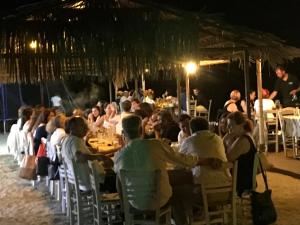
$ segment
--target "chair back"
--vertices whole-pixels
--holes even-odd
[[[212,103],[212,99],[210,99],[209,102],[208,111],[207,120],[210,121],[211,111]]]
[[[94,196],[95,194],[96,199],[101,199],[101,196],[100,183],[103,183],[105,178],[100,176],[99,172],[97,171],[97,167],[100,166],[99,161],[95,160],[93,161],[88,161],[89,169],[90,169],[89,172],[90,172],[89,175],[91,186]],[[102,166],[102,168],[104,172],[104,168]]]
[[[197,111],[196,110],[197,104],[197,100],[190,100],[190,116],[192,117],[196,117]]]
[[[232,181],[227,184],[222,185],[210,186],[212,185],[206,186],[204,182],[201,185],[202,195],[205,214],[205,220],[204,224],[224,223],[224,214],[229,210],[223,205],[231,205],[230,210],[232,213],[233,224],[236,224],[236,204],[237,194],[236,192],[237,180],[238,162],[237,160],[233,163],[227,162],[222,166],[228,169],[232,169]],[[210,211],[211,206],[216,206],[216,210]],[[212,215],[215,218],[211,218]],[[197,224],[196,222],[192,224]]]
[[[122,194],[124,207],[125,215],[129,215],[129,210],[133,207],[139,210],[151,210],[159,212],[160,206],[160,174],[161,176],[160,170],[148,171],[140,171],[120,170],[120,177],[122,188]]]
[[[295,115],[296,113],[296,112],[295,108],[289,107],[281,109],[278,112],[278,116],[281,129],[283,137],[284,135],[285,137],[285,127],[284,118],[282,117],[286,116]]]

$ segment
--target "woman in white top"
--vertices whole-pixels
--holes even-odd
[[[109,103],[105,109],[105,113],[107,113],[100,118],[103,119],[103,127],[107,129],[116,126],[120,120],[120,115],[117,115],[117,105],[115,103],[111,103],[110,105]]]
[[[263,111],[267,111],[272,110],[276,108],[274,101],[271,99],[269,99],[270,94],[268,90],[266,89],[262,89],[262,103]],[[256,115],[259,115],[259,100],[256,100],[254,104],[254,107]],[[267,113],[267,119],[271,119],[275,117],[274,116],[272,113]]]
[[[50,160],[54,162],[56,158],[56,147],[57,145],[61,145],[63,139],[66,135],[65,128],[65,124],[66,118],[64,114],[60,114],[54,118],[54,122],[55,130],[51,136],[50,138],[50,142],[49,149],[47,149],[47,155]]]

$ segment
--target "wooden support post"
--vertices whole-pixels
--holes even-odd
[[[261,59],[257,59],[256,61],[256,65],[257,83],[258,100],[259,106],[259,114],[258,118],[259,134],[259,149],[260,151],[264,151],[265,146],[266,142],[265,144],[264,125],[264,117],[262,103],[262,70]]]
[[[109,100],[111,104],[112,102],[112,81],[109,81]]]
[[[115,91],[115,98],[114,98],[116,101],[118,94],[118,89],[117,85],[114,85]]]
[[[186,104],[187,114],[191,115],[190,114],[190,82],[189,75],[190,74],[186,73]]]
[[[250,98],[250,86],[249,69],[249,53],[246,49],[244,52],[244,73],[245,91],[245,96],[247,108],[247,116],[250,120],[251,119],[251,115]]]
[[[178,108],[178,118],[181,114],[181,74],[177,73],[176,79],[177,83],[177,92]]]
[[[143,72],[142,77],[142,90],[144,94],[145,88],[146,90],[145,83],[145,76]]]
[[[134,95],[137,99],[139,86],[138,83],[138,78],[135,78],[134,81],[135,91]]]

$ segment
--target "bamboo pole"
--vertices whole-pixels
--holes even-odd
[[[142,74],[142,90],[144,94],[144,92],[146,87],[145,86],[145,76],[143,72]]]
[[[136,77],[135,76],[134,83],[135,90],[134,95],[136,97],[138,97],[138,78]]]
[[[259,106],[259,115],[258,119],[259,133],[259,150],[262,151],[264,150],[265,139],[264,130],[264,117],[262,105],[262,70],[261,59],[257,59],[256,61],[256,65],[257,83],[258,98]]]
[[[249,69],[249,53],[246,49],[244,52],[244,73],[245,91],[245,96],[247,108],[247,116],[250,120],[251,119],[251,115],[250,100],[250,86]]]
[[[187,114],[191,115],[190,114],[190,82],[189,73],[186,73],[186,104]]]
[[[180,82],[181,84],[181,78],[179,74],[177,73],[176,79],[177,83],[177,92],[178,108],[178,118],[181,114],[181,87]]]
[[[109,98],[111,104],[112,102],[112,81],[109,81]]]

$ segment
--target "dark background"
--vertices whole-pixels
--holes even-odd
[[[300,48],[300,31],[297,26],[300,21],[300,5],[298,0],[287,0],[279,2],[268,0],[254,0],[250,1],[234,0],[221,1],[213,0],[152,0],[162,4],[168,4],[181,9],[192,11],[202,11],[212,13],[221,14],[227,22],[238,25],[242,25],[259,30],[272,33],[285,40],[289,44]],[[208,99],[213,99],[213,114],[215,114],[216,110],[221,107],[228,98],[229,94],[232,89],[239,89],[244,96],[244,84],[243,71],[239,66],[238,61],[230,64],[207,67],[202,67],[195,76],[191,78],[191,88],[198,87]],[[146,87],[154,90],[157,96],[161,95],[165,89],[170,89],[173,95],[176,95],[176,80],[166,80],[162,77],[154,81],[147,78]],[[263,87],[272,91],[276,77],[274,72],[267,63],[263,65]],[[38,104],[40,97],[38,86],[32,86],[32,88],[28,87],[22,89],[24,93],[27,104]],[[86,89],[88,90],[94,81],[90,82],[79,80],[75,81],[67,81],[66,84],[72,93],[79,93]],[[0,15],[6,15],[18,6],[30,2],[35,2],[37,1],[19,0],[17,1],[7,1],[1,6]],[[288,72],[294,74],[300,79],[300,59],[286,64]],[[108,100],[108,85],[96,83],[101,90],[98,98]],[[251,88],[256,90],[256,83],[255,64],[250,68]],[[133,89],[133,84],[129,83],[124,89]],[[66,95],[63,90],[59,88],[58,90],[62,96]]]

